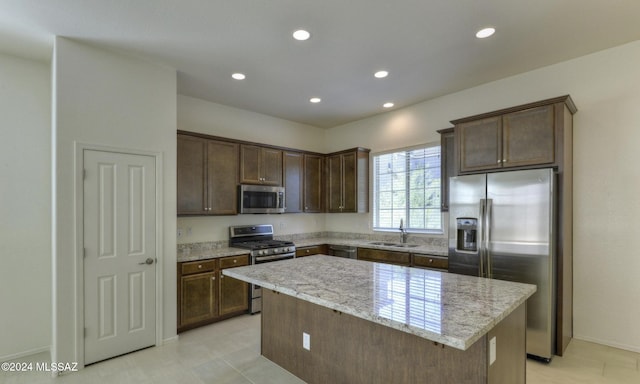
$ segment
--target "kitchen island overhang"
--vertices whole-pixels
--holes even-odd
[[[490,383],[525,383],[526,301],[535,291],[535,286],[405,267],[319,255],[292,260],[225,270],[225,275],[262,286],[266,291],[262,317],[262,354],[307,382],[343,382],[353,383],[392,382],[396,383],[427,379],[431,382]],[[303,345],[303,334],[309,335],[309,345]]]

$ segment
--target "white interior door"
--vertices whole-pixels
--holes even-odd
[[[84,310],[85,332],[84,354],[85,365],[154,345],[156,332],[156,185],[155,158],[151,156],[127,154],[92,150],[85,150],[83,156],[85,177],[84,182]]]

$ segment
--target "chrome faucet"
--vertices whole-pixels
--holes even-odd
[[[403,219],[401,219],[399,229],[401,233],[401,243],[406,243],[408,235],[408,234],[403,225]]]

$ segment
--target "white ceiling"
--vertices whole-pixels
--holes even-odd
[[[178,93],[319,127],[332,127],[383,112],[382,103],[391,101],[399,108],[477,85],[640,39],[640,0],[263,0],[0,0],[0,51],[38,59],[50,59],[53,36],[58,35],[134,54],[177,69]],[[473,36],[480,27],[496,26],[496,35],[480,41]],[[291,39],[291,33],[298,28],[308,29],[312,35],[311,40],[300,42]],[[384,68],[391,73],[386,79],[374,79],[373,72]],[[232,72],[246,73],[246,81],[231,80]],[[319,104],[308,103],[314,95],[323,99]]]

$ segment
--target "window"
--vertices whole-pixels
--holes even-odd
[[[398,230],[401,220],[405,229],[416,232],[433,232],[442,233],[441,198],[441,168],[440,143],[373,155],[373,186],[374,190],[373,195],[374,205],[373,226],[375,230]]]

